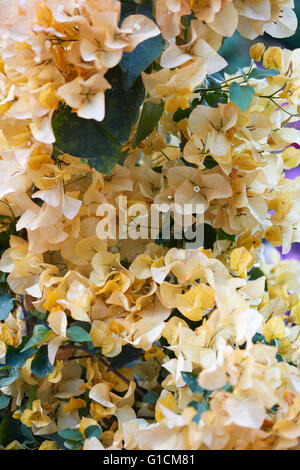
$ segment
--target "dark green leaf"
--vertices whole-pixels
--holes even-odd
[[[58,432],[58,435],[62,437],[62,438],[66,440],[76,441],[80,441],[84,438],[83,437],[81,433],[78,429],[73,429],[67,428]]]
[[[272,414],[276,414],[278,412],[279,408],[279,407],[276,403],[272,408],[267,410],[268,413]]]
[[[210,225],[206,223],[204,225],[204,248],[207,249],[212,249],[214,244],[216,240],[216,230]]]
[[[255,91],[254,88],[248,85],[244,86],[242,86],[235,82],[233,82],[230,86],[230,100],[234,103],[244,112],[250,105]]]
[[[16,440],[21,444],[25,446],[30,445],[35,443],[35,440],[31,430],[21,423],[20,420],[14,419],[11,414],[4,418],[1,422],[0,427],[0,444],[4,447],[8,446],[12,441]]]
[[[118,140],[114,137],[98,122],[94,120],[90,120],[79,118],[75,113],[71,113],[69,109],[66,108],[58,114],[53,123],[57,147],[63,151],[74,156],[86,158],[91,166],[95,167],[98,171],[109,174],[122,157],[122,147]]]
[[[89,334],[86,330],[80,327],[76,326],[71,326],[71,327],[67,329],[66,334],[67,338],[71,341],[78,342],[82,342],[91,341],[91,338]]]
[[[11,442],[15,440],[25,447],[36,444],[36,441],[32,433],[31,429],[28,428],[18,420],[13,418],[11,414],[4,418],[1,422],[0,427],[0,444],[4,447],[8,446]]]
[[[14,347],[9,345],[7,348],[6,359],[6,365],[13,367],[17,367],[21,365],[25,360],[33,354],[35,353],[35,349],[29,348],[26,347],[29,341],[27,343],[27,338],[23,337],[22,342],[18,347],[14,348]]]
[[[5,396],[1,396],[0,399],[0,409],[4,409],[5,408],[9,405],[11,398],[12,397]]]
[[[86,428],[84,432],[86,438],[88,439],[94,437],[99,438],[99,437],[101,434],[101,429],[99,426],[95,425],[91,425]]]
[[[261,269],[257,267],[253,267],[248,273],[249,280],[255,280],[263,276],[265,276],[265,274]],[[269,280],[265,279],[265,286],[264,290],[267,291],[268,289],[268,281]]]
[[[30,311],[30,315],[38,319],[38,320],[45,321],[48,314],[46,313],[39,312],[37,309],[32,309],[34,310]]]
[[[156,58],[160,56],[163,50],[165,42],[162,36],[158,35],[159,36],[154,37],[142,42],[135,48],[133,52],[127,53],[123,53],[122,59],[120,63],[120,66],[123,72],[124,87],[126,91],[132,86],[136,79],[140,76],[141,72],[146,70],[152,63]]]
[[[90,165],[95,167],[98,171],[109,174],[117,163],[122,160],[122,146],[128,139],[133,127],[138,119],[139,114],[139,110],[144,98],[144,87],[140,78],[136,80],[133,86],[126,92],[123,86],[123,79],[121,69],[117,67],[108,72],[105,77],[111,85],[112,89],[106,91],[105,98],[106,117],[101,123],[94,120],[88,120],[80,118],[74,113],[67,108],[60,112],[54,120],[53,124],[56,140],[56,144],[59,149],[74,156],[82,157],[87,159]]]
[[[70,450],[78,450],[82,449],[83,444],[83,440],[81,441],[72,441],[68,440],[64,442],[65,447]]]
[[[204,391],[198,384],[197,379],[198,378],[197,374],[196,374],[192,372],[181,372],[182,377],[184,381],[192,391],[194,393],[200,393]]]
[[[255,68],[250,72],[249,77],[250,78],[260,79],[265,78],[269,76],[275,76],[279,74],[280,73],[276,70],[272,69],[268,70],[264,69]]]
[[[20,443],[26,447],[31,446],[36,444],[36,440],[32,432],[31,428],[28,428],[27,426],[20,422],[20,426],[21,438]]]
[[[13,308],[14,307],[13,300],[8,293],[2,293],[4,294],[0,294],[0,321],[2,321],[6,319]]]
[[[218,163],[214,160],[212,156],[208,155],[209,156],[206,156],[203,162],[204,165],[206,169],[211,169],[218,165]]]
[[[31,364],[31,372],[37,376],[42,378],[43,377],[47,376],[50,372],[52,372],[54,367],[50,364],[48,357],[48,350],[47,345],[43,345],[37,352]]]
[[[4,447],[8,446],[13,440],[21,441],[20,421],[15,419],[10,415],[8,415],[1,421],[0,428],[0,444]]]
[[[162,101],[160,104],[153,103],[147,100],[144,104],[136,133],[133,140],[132,145],[134,149],[142,140],[143,140],[150,135],[157,125],[162,114],[164,109],[164,105]]]
[[[141,14],[146,16],[154,20],[153,11],[153,1],[151,0],[139,0],[139,3],[134,0],[122,0],[121,3],[121,23],[123,19],[129,15],[136,14]]]
[[[204,93],[202,93],[202,97],[205,103],[203,103],[211,107],[218,107],[219,102],[220,103],[227,103],[228,101],[228,94],[221,90],[212,91],[208,91]]]
[[[178,123],[179,122],[184,119],[188,118],[190,115],[193,109],[192,108],[188,108],[182,109],[180,106],[175,112],[173,115],[173,121]]]
[[[37,397],[37,392],[38,386],[36,385],[34,385],[30,387],[30,388],[26,393],[27,398],[28,396],[27,407],[28,408],[32,409],[32,405],[33,401],[35,401]]]
[[[158,393],[153,391],[151,391],[147,393],[143,396],[143,401],[147,403],[156,403],[159,397]]]
[[[261,269],[257,267],[254,267],[250,269],[248,273],[249,280],[255,280],[265,275]]]
[[[143,354],[143,350],[138,348],[134,348],[133,346],[129,345],[124,345],[121,352],[118,356],[116,356],[111,360],[111,364],[113,367],[118,369],[123,367],[134,361],[138,360],[142,355]]]
[[[132,87],[128,90],[124,90],[122,73],[119,67],[116,67],[108,72],[105,77],[111,85],[111,89],[106,91],[105,96],[105,118],[101,124],[106,130],[112,136],[122,145],[126,143],[131,133],[133,127],[137,122],[140,112],[140,106],[142,105],[145,95],[145,90],[141,78],[137,79]]]
[[[221,229],[218,229],[217,232],[217,236],[218,240],[228,240],[232,242],[235,242],[236,237],[237,236],[228,234]]]

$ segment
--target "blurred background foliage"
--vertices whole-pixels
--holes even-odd
[[[231,73],[235,72],[237,67],[247,66],[249,64],[250,60],[248,52],[253,43],[253,41],[245,39],[237,32],[230,38],[226,38],[223,43],[220,53],[227,61],[230,64],[225,71]],[[294,35],[288,38],[280,39],[273,38],[266,34],[262,37],[258,37],[254,42],[264,42],[266,46],[278,46],[290,49],[295,49],[300,47],[300,25]],[[295,0],[295,10],[300,24],[300,0]]]

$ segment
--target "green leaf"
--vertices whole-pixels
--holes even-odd
[[[8,446],[13,440],[21,441],[20,421],[15,419],[10,415],[8,415],[1,421],[0,428],[0,444],[4,447]]]
[[[138,348],[134,348],[133,346],[129,345],[125,345],[122,349],[121,353],[113,358],[112,357],[111,363],[112,367],[119,369],[134,361],[138,360],[142,355],[144,351],[142,349]]]
[[[218,229],[217,232],[217,236],[218,240],[228,240],[232,242],[235,242],[236,237],[237,236],[228,234],[221,229]]]
[[[36,385],[34,385],[30,387],[30,389],[24,394],[28,397],[27,406],[26,404],[27,408],[33,409],[32,408],[33,400],[34,402],[37,398],[37,392],[38,386]]]
[[[221,387],[220,390],[232,392],[233,391],[233,387],[232,386],[230,383],[231,382],[227,382],[225,386]]]
[[[230,92],[229,90],[230,100],[238,106],[243,112],[250,106],[252,99],[253,96],[255,92],[254,88],[248,85],[244,86],[242,86],[235,82],[233,82],[230,86]]]
[[[46,440],[50,440],[56,442],[59,448],[63,450],[66,450],[66,448],[64,444],[65,441],[64,440],[58,433],[51,433],[53,434],[41,435],[40,436],[40,437]]]
[[[93,437],[99,438],[99,437],[101,434],[101,429],[99,426],[95,425],[91,425],[86,428],[84,432],[86,438],[89,439]]]
[[[2,409],[6,408],[9,404],[11,400],[11,397],[7,396],[1,396],[0,399],[0,409]]]
[[[257,267],[253,267],[249,270],[248,274],[249,280],[255,280],[265,275],[261,269]]]
[[[80,441],[84,438],[83,437],[81,433],[78,429],[73,429],[67,428],[58,432],[58,435],[62,437],[63,439],[73,441]]]
[[[32,445],[36,443],[35,439],[30,429],[21,423],[20,420],[14,419],[11,414],[5,417],[1,422],[0,427],[0,444],[4,447],[8,446],[12,441],[16,440],[22,445],[26,447],[29,445]]]
[[[89,341],[86,343],[86,347],[87,351],[94,355],[101,354],[101,348],[97,347],[94,346],[92,342],[93,341]]]
[[[109,174],[122,156],[122,147],[116,138],[112,135],[98,122],[94,120],[90,120],[79,118],[75,113],[71,113],[70,109],[66,108],[57,115],[53,122],[53,127],[56,139],[56,144],[59,149],[73,156],[82,157],[87,159],[89,164],[94,167],[99,171],[103,173]]]
[[[27,345],[29,341],[27,343],[27,338],[23,336],[22,342],[18,347],[14,348],[14,347],[9,345],[7,348],[6,358],[5,362],[7,366],[13,367],[17,367],[21,365],[25,360],[33,354],[35,353],[35,349],[29,348],[27,348]],[[26,347],[26,350],[24,347],[25,343],[26,344],[25,348]]]
[[[47,326],[43,325],[36,325],[34,328],[32,337],[30,339],[26,344],[21,351],[22,352],[23,352],[35,346],[39,343],[43,341],[47,338],[47,336],[51,334],[51,331]]]
[[[192,108],[188,108],[182,109],[180,106],[175,112],[173,115],[173,121],[178,123],[179,122],[184,119],[188,118],[190,115],[193,109]]]
[[[134,149],[142,140],[143,140],[150,135],[157,125],[162,114],[164,109],[164,103],[162,102],[158,104],[148,101],[144,103],[144,104],[136,133],[133,140],[132,145]]]
[[[221,90],[212,91],[208,90],[206,92],[202,94],[202,97],[204,101],[208,106],[213,107],[218,107],[219,102],[220,103],[227,103],[228,101],[228,94]]]
[[[206,169],[211,169],[218,165],[218,164],[213,158],[211,155],[207,155],[209,156],[206,156],[203,162],[204,165]]]
[[[126,17],[133,14],[141,14],[150,18],[154,21],[153,10],[153,0],[139,0],[138,2],[134,0],[122,0],[121,3],[121,22]]]
[[[113,87],[105,92],[105,105],[106,111],[104,120],[100,122],[80,118],[67,107],[57,115],[53,122],[53,127],[56,139],[56,144],[59,149],[74,156],[82,157],[87,159],[89,164],[94,167],[99,171],[103,173],[109,174],[117,163],[121,161],[122,157],[122,146],[128,139],[131,133],[133,127],[138,120],[140,107],[144,99],[145,90],[141,78],[137,79],[132,87],[128,90],[124,90],[122,72],[120,67],[116,67],[108,72],[105,77]]]
[[[265,276],[265,274],[260,268],[256,267],[253,267],[249,270],[248,275],[249,280],[255,280],[263,276]],[[266,277],[265,281],[265,285],[264,289],[267,293],[268,287],[268,280]]]
[[[147,393],[143,396],[143,402],[150,403],[156,403],[159,397],[158,393],[153,391],[151,391]]]
[[[204,248],[207,249],[213,249],[213,246],[216,240],[216,230],[209,224],[205,223],[204,226]]]
[[[48,357],[48,349],[47,345],[43,345],[37,352],[31,364],[31,372],[37,376],[41,378],[45,377],[46,376],[51,372],[52,372],[54,368],[50,363]]]
[[[73,321],[71,324],[72,327],[77,326],[75,327],[79,327],[83,329],[88,333],[90,332],[91,328],[91,323],[83,321]]]
[[[13,367],[4,371],[1,371],[0,380],[0,387],[6,386],[11,384],[15,382],[17,380],[18,376],[18,368]]]
[[[278,71],[274,69],[268,69],[270,70],[255,68],[250,72],[249,77],[250,78],[260,79],[265,78],[269,76],[275,76],[279,74],[279,72]]]
[[[163,50],[165,42],[162,36],[159,35],[149,39],[139,44],[132,52],[128,53],[123,53],[122,59],[120,63],[120,66],[123,72],[124,87],[126,91],[132,86],[136,79],[140,76],[141,72],[146,70],[152,63],[156,58],[160,56]]]
[[[13,308],[14,307],[13,300],[8,293],[2,293],[4,294],[0,294],[0,321],[2,321],[6,319]]]
[[[37,309],[34,309],[30,311],[30,315],[38,319],[38,320],[45,321],[48,315],[47,313],[43,313],[38,311]]]
[[[112,88],[106,91],[105,96],[105,120],[101,123],[106,130],[117,139],[118,142],[122,145],[126,143],[131,133],[133,127],[136,123],[139,117],[140,111],[140,107],[144,101],[145,91],[141,78],[138,79],[130,89],[124,90],[122,73],[120,68],[117,67],[106,73],[105,77],[111,85]]]
[[[71,326],[71,327],[67,329],[66,334],[67,338],[71,341],[78,342],[82,342],[91,341],[91,338],[89,334],[87,331],[80,327],[76,326]]]
[[[193,407],[197,412],[198,413],[194,416],[192,421],[193,421],[197,424],[198,424],[200,420],[202,415],[204,412],[209,410],[209,408],[208,404],[204,401],[200,403],[196,402],[197,401],[192,401],[187,405]]]
[[[224,79],[224,74],[220,72],[218,72],[211,75],[207,75],[205,81],[207,89],[208,88],[217,88],[221,86],[222,82],[224,82],[225,78]]]
[[[193,393],[200,393],[204,391],[198,384],[197,379],[198,378],[197,374],[196,374],[192,372],[181,372],[182,377],[185,383],[186,383]]]
[[[257,333],[253,336],[252,341],[253,343],[262,342],[265,344],[266,344],[266,341],[264,336],[258,333]]]
[[[79,441],[74,441],[68,440],[64,442],[65,447],[70,450],[78,450],[82,449],[83,443],[84,442],[83,440]]]

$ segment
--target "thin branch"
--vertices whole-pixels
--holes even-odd
[[[22,298],[20,299],[20,303],[22,310],[26,327],[26,332],[28,337],[31,337],[32,331],[30,324],[29,315],[26,309],[25,308],[24,303],[24,299]]]
[[[67,359],[67,361],[75,360],[78,359],[91,358],[94,356],[90,355],[82,355],[80,356],[73,356]]]
[[[7,206],[11,213],[13,217],[13,220],[17,220],[16,219],[15,215],[11,207],[6,201],[2,200],[0,200],[0,203],[5,204]]]
[[[155,420],[155,417],[151,416],[139,416],[137,417],[143,419],[148,420]]]
[[[99,357],[98,354],[91,352],[93,351],[88,351],[85,347],[77,345],[67,344],[69,345],[64,345],[60,347],[64,349],[69,348],[80,350],[81,350],[89,354],[88,356],[77,356],[79,357],[74,356],[73,358],[94,357],[96,357],[107,369],[111,371],[117,376],[124,382],[129,386],[131,381],[116,369],[108,362],[102,357]],[[136,384],[136,390],[141,396],[145,396],[145,392]]]

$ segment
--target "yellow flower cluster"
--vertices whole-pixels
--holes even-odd
[[[128,15],[120,22],[121,2],[117,0],[4,0],[0,0],[1,101],[0,106],[0,214],[4,232],[11,223],[16,227],[0,260],[0,270],[7,275],[7,285],[17,300],[11,313],[0,325],[0,363],[5,364],[12,347],[25,352],[36,346],[41,355],[45,350],[48,360],[46,373],[36,374],[36,357],[27,353],[17,365],[19,377],[0,387],[1,395],[11,398],[12,417],[40,439],[40,450],[57,450],[56,442],[43,437],[69,430],[77,433],[75,440],[66,438],[67,445],[85,449],[284,449],[297,447],[300,434],[300,264],[296,261],[282,261],[273,246],[281,246],[286,254],[294,241],[300,241],[300,177],[289,181],[283,172],[300,164],[300,131],[295,127],[300,103],[300,49],[290,51],[257,43],[250,51],[251,65],[215,85],[225,100],[208,105],[215,92],[205,85],[205,79],[227,65],[218,53],[224,36],[231,36],[235,30],[252,39],[265,32],[277,37],[293,34],[297,25],[290,0],[155,0],[155,20],[141,14]],[[82,118],[102,121],[105,115],[105,91],[112,86],[103,75],[121,61],[123,53],[133,52],[140,43],[161,33],[168,42],[154,71],[141,73],[150,104],[164,103],[164,110],[154,130],[133,149],[134,132],[128,141],[124,165],[116,165],[111,175],[103,175],[83,160],[54,149],[53,116],[63,102]],[[192,249],[155,243],[150,239],[103,239],[99,236],[102,204],[118,207],[119,196],[126,196],[129,206],[138,203],[150,212],[152,204],[201,204],[205,224],[215,229],[216,239],[209,248]],[[242,94],[245,87],[251,94],[247,108],[236,105],[233,83]],[[78,327],[86,333],[85,341],[70,332]],[[265,238],[274,260],[267,264]],[[193,12],[194,18],[186,27],[182,19]],[[19,442],[13,441],[5,448],[23,448]],[[29,336],[28,347],[21,342],[23,336]],[[30,336],[33,317],[38,319]],[[263,59],[263,70],[254,63]],[[122,362],[124,351],[131,359]],[[93,436],[86,431],[93,426]]]

